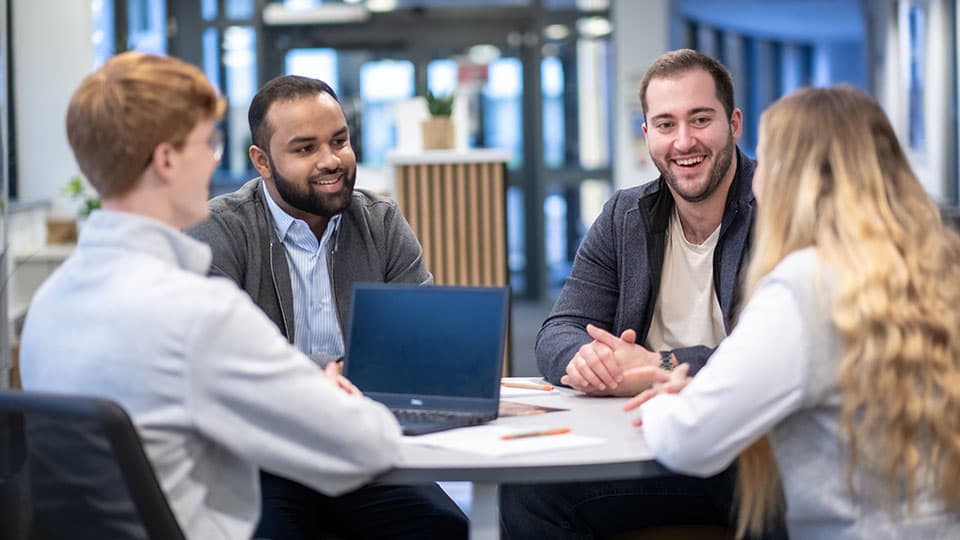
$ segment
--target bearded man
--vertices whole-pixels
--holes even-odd
[[[253,98],[248,115],[252,144],[248,155],[261,177],[248,181],[238,191],[210,200],[211,217],[189,233],[210,245],[213,252],[212,272],[234,280],[274,322],[291,343],[321,365],[341,360],[344,353],[344,334],[354,282],[394,282],[430,284],[434,281],[424,264],[421,245],[395,203],[354,187],[357,169],[344,112],[333,89],[323,81],[297,76],[282,76],[269,81]],[[298,483],[296,478],[283,478],[261,470],[263,514],[255,536],[277,540],[313,538],[331,534],[344,538],[466,538],[467,518],[437,485],[417,486],[368,485],[345,495],[329,497]]]
[[[536,353],[539,369],[550,382],[566,384],[591,395],[633,396],[645,389],[643,380],[624,380],[623,371],[646,364],[668,368],[687,363],[692,376],[705,364],[712,351],[732,328],[737,300],[738,275],[747,258],[755,204],[751,186],[755,164],[735,146],[742,132],[742,112],[734,106],[733,85],[729,72],[717,60],[686,48],[661,55],[646,72],[639,90],[645,120],[643,127],[652,160],[661,174],[658,180],[614,193],[582,242],[568,280],[537,338]],[[640,364],[624,365],[588,333],[588,324],[618,335],[647,350]]]
[[[595,396],[634,396],[648,387],[650,378],[632,376],[626,371],[651,365],[670,370],[680,366],[694,376],[723,338],[732,330],[737,311],[739,276],[747,261],[755,209],[752,182],[755,164],[736,147],[742,132],[742,112],[734,106],[734,86],[728,70],[716,60],[698,52],[687,49],[668,52],[655,59],[638,88],[645,121],[643,126],[649,152],[661,175],[655,181],[615,192],[579,247],[572,270],[553,309],[541,327],[536,344],[537,365],[546,379]],[[639,528],[688,524],[729,526],[735,474],[729,469],[714,477],[705,479],[676,475],[648,479],[582,483],[504,486],[501,490],[502,524],[505,538],[606,538]],[[613,349],[595,338],[627,343],[632,354],[614,354]]]

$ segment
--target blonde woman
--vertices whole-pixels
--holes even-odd
[[[758,531],[784,512],[791,539],[903,539],[960,538],[960,238],[942,223],[937,208],[919,184],[882,109],[872,98],[852,88],[804,89],[778,101],[762,117],[755,190],[759,205],[754,252],[747,279],[751,297],[734,332],[693,380],[678,369],[672,375],[651,367],[634,370],[633,375],[664,383],[630,400],[626,410],[640,409],[639,425],[652,452],[668,467],[687,474],[710,476],[739,458],[739,534]],[[593,327],[590,331],[628,355],[630,344]]]

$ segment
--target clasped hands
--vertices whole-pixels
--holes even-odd
[[[673,379],[685,378],[689,366],[683,364],[672,372],[661,369],[659,354],[651,351],[636,343],[636,332],[631,329],[625,330],[619,337],[588,323],[587,330],[593,341],[582,346],[568,364],[561,382],[589,395],[600,396],[618,396],[623,397],[636,396],[656,384],[665,383],[671,380],[671,372],[678,375]]]

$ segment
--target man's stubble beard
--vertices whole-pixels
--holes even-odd
[[[654,163],[667,183],[675,193],[687,202],[696,203],[706,200],[715,192],[722,182],[732,162],[735,151],[735,145],[731,131],[728,131],[727,143],[718,154],[710,173],[707,182],[699,193],[690,193],[683,188],[677,178],[670,169],[668,160],[661,161],[654,158]]]

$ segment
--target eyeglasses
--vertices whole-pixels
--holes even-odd
[[[221,160],[224,150],[224,135],[222,131],[216,128],[205,142],[212,151],[214,160],[218,162]]]
[[[184,146],[193,143],[202,142],[207,145],[212,152],[213,159],[218,162],[221,160],[224,150],[224,135],[222,131],[216,128],[205,141],[195,141],[184,143]],[[153,154],[152,152],[148,157],[144,166],[148,166],[152,161]]]
[[[204,142],[210,149],[213,153],[214,160],[219,162],[222,157],[224,149],[224,135],[222,131],[216,128]],[[197,143],[201,141],[193,141]]]

